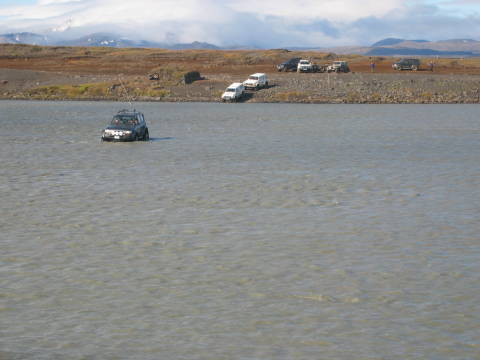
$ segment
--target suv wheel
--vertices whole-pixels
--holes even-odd
[[[149,134],[148,127],[145,131],[143,140],[145,141],[149,141],[150,137],[149,139]]]

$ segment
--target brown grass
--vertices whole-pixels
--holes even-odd
[[[19,69],[26,69],[63,72],[74,74],[108,74],[143,75],[165,68],[169,69],[190,71],[195,70],[199,71],[203,74],[227,73],[231,75],[244,75],[255,71],[271,72],[275,70],[275,65],[292,57],[300,57],[309,58],[320,64],[328,63],[336,59],[348,61],[352,72],[370,72],[370,63],[373,59],[376,64],[376,72],[383,73],[394,72],[390,65],[398,58],[388,57],[377,57],[371,58],[357,55],[337,56],[331,54],[316,52],[292,52],[280,49],[276,50],[240,50],[234,51],[212,50],[169,50],[157,49],[82,47],[44,47],[27,45],[7,44],[0,44],[0,68]],[[427,70],[427,64],[432,60],[435,64],[435,73],[464,74],[480,74],[480,58],[454,59],[442,59],[422,58],[423,71]]]

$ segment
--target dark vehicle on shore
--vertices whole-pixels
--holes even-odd
[[[286,72],[289,71],[297,71],[297,67],[299,62],[300,62],[301,58],[292,58],[278,65],[277,66],[277,70]]]
[[[392,67],[395,70],[409,70],[416,71],[419,69],[420,65],[420,60],[418,59],[408,59],[404,58],[406,59],[401,59],[393,64]]]
[[[141,112],[126,110],[120,110],[113,118],[110,124],[104,129],[101,137],[102,141],[136,141],[140,140],[147,141],[149,140],[149,133],[144,116]]]

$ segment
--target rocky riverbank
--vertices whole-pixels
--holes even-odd
[[[390,104],[405,103],[480,103],[480,75],[453,75],[437,74],[425,71],[413,73],[350,73],[346,74],[326,73],[313,74],[281,73],[271,73],[270,78],[270,87],[247,95],[246,102],[289,102],[312,103],[386,103]]]
[[[450,74],[439,74],[426,71],[390,73],[377,73],[353,72],[345,74],[327,73],[304,74],[290,73],[279,73],[272,70],[269,74],[269,88],[248,92],[242,100],[244,102],[284,102],[307,103],[383,103],[387,104],[408,103],[480,103],[480,75]],[[230,83],[244,80],[247,75],[231,74],[209,74],[203,79],[187,85],[180,82],[175,74],[165,74],[158,80],[149,80],[147,76],[129,75],[120,76],[114,75],[76,75],[59,72],[7,69],[0,69],[0,99],[71,100],[148,101],[193,102],[197,101],[210,102],[220,101],[220,95]]]
[[[480,83],[480,76],[452,75],[439,75],[424,73],[371,74],[365,73],[358,73],[345,76],[334,76],[331,80],[323,81],[324,85],[320,93],[332,102],[361,103],[479,103],[480,99],[479,87]]]

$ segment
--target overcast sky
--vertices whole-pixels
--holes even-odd
[[[480,41],[480,0],[264,0],[39,0],[0,0],[0,33],[24,31],[55,34],[59,36],[74,37],[99,31],[120,33],[130,38],[139,38],[156,41],[179,42],[206,41],[220,46],[243,45],[270,48],[293,46],[326,46],[367,45],[387,37],[436,40],[458,38],[472,38]]]

